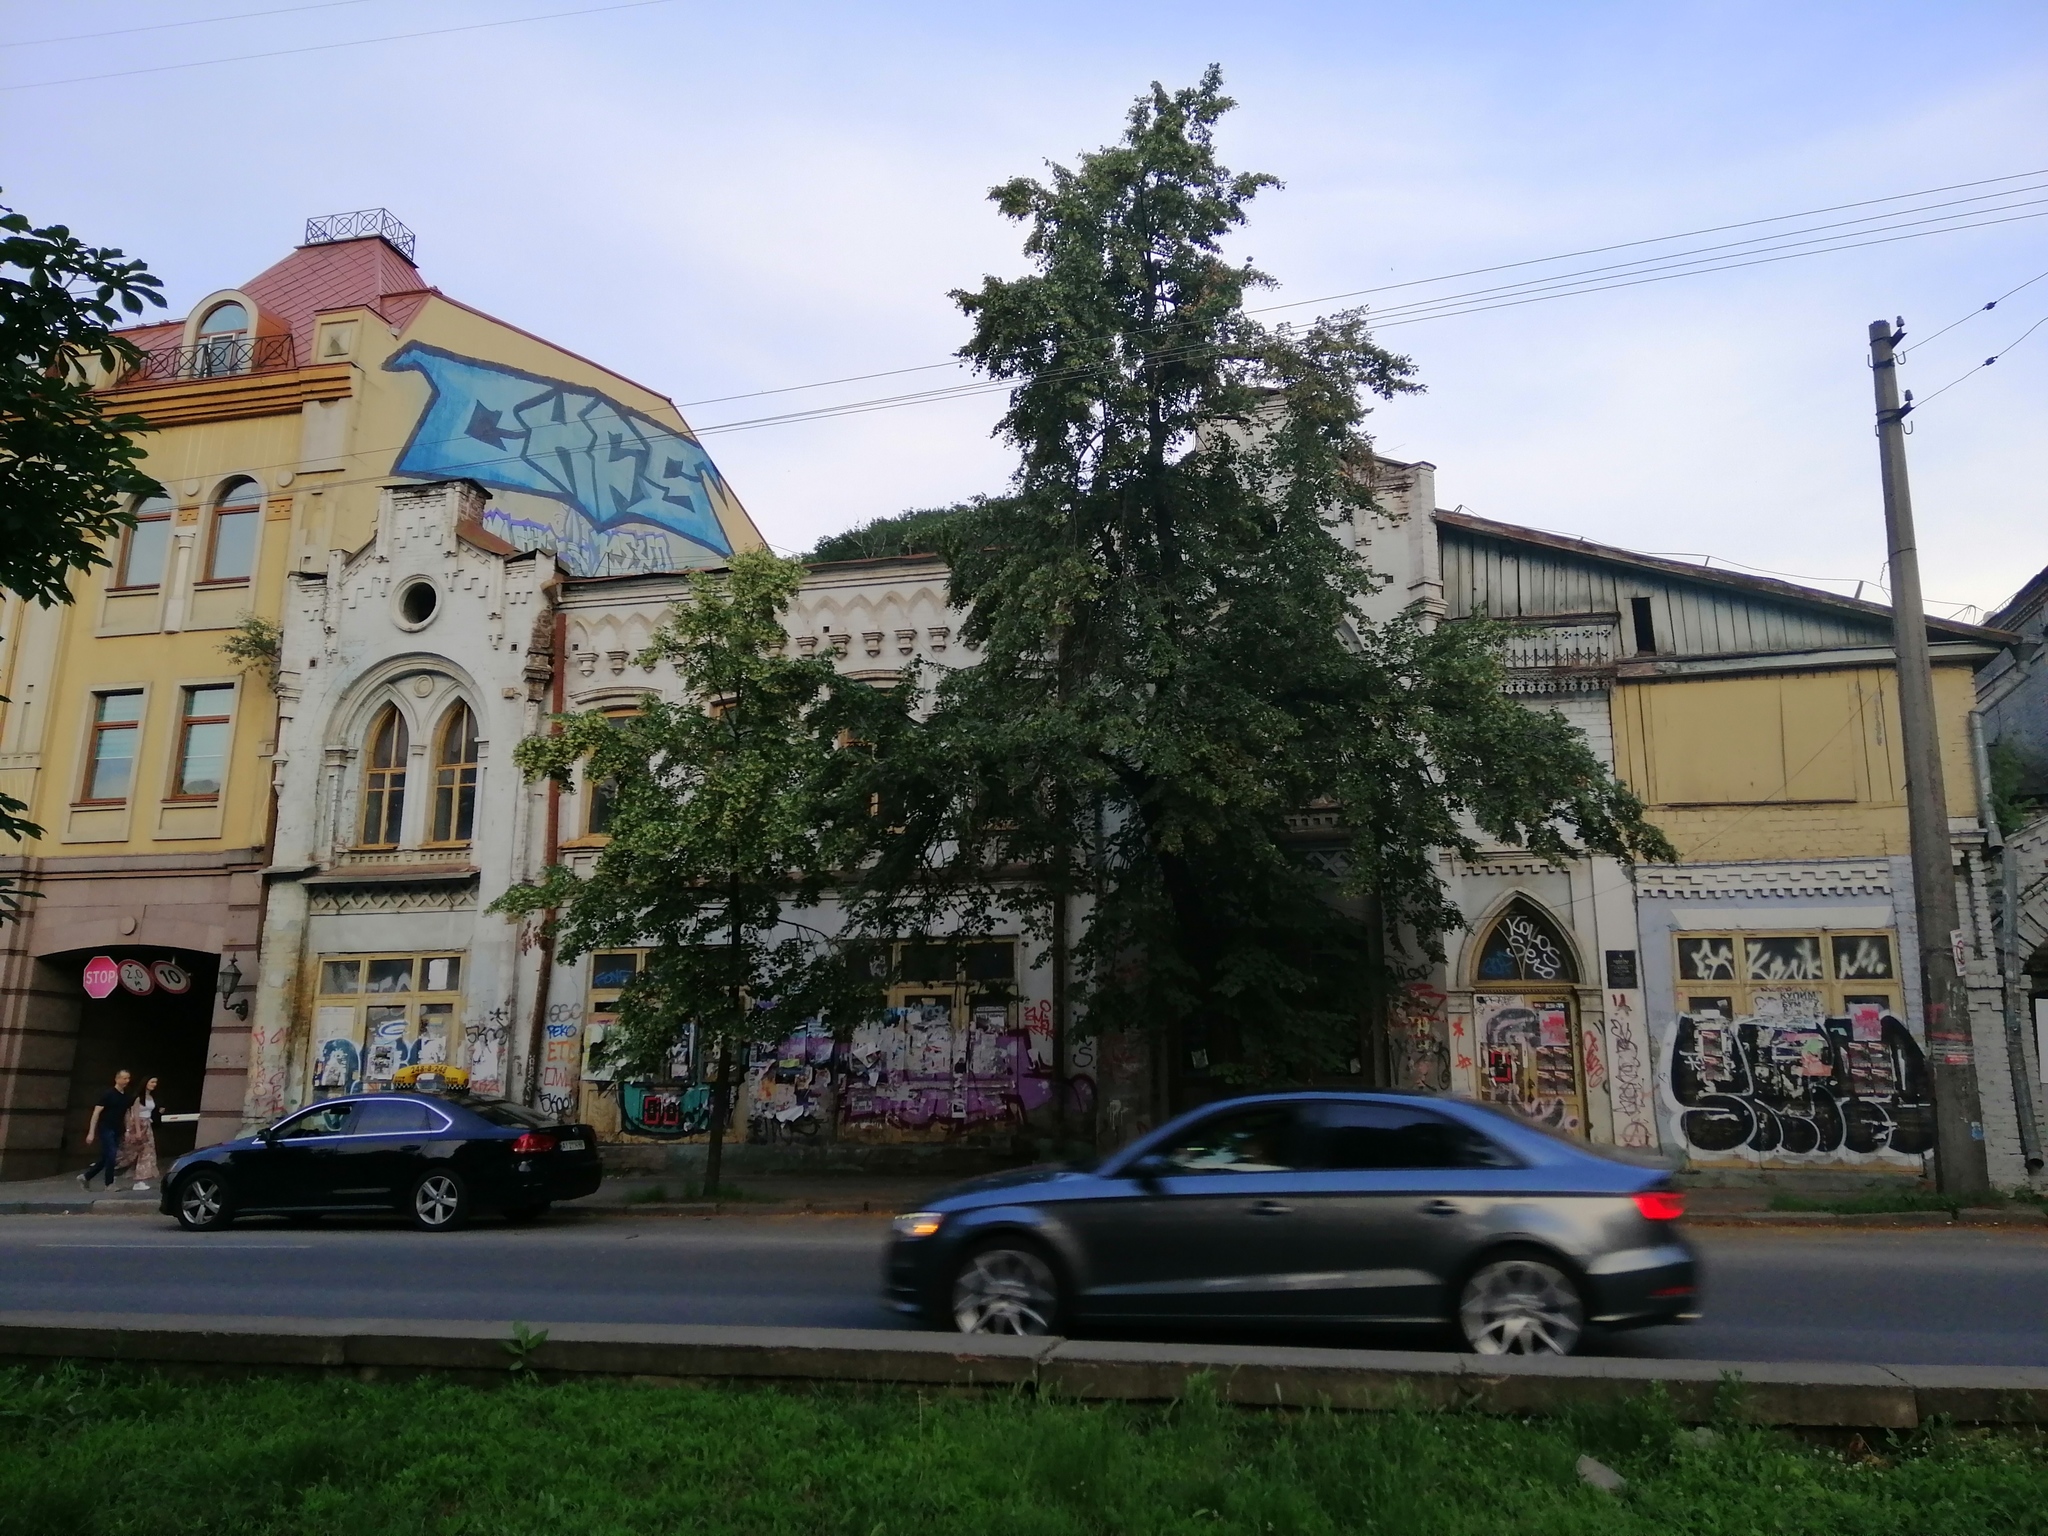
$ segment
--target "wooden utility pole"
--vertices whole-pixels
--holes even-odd
[[[1968,1194],[1987,1190],[1989,1179],[1967,999],[1959,969],[1960,931],[1944,783],[1905,452],[1903,421],[1911,406],[1901,403],[1894,349],[1904,327],[1877,320],[1868,327],[1889,554],[1902,746],[1906,778],[1925,1045],[1933,1079],[1937,1187],[1945,1194]]]

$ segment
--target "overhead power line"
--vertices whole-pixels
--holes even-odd
[[[1989,368],[2023,342],[2048,322],[2048,315],[2045,315],[1998,352],[1986,357],[1983,361],[1929,395],[1913,403],[1912,409],[1918,410],[1984,369]]]
[[[1823,227],[1836,231],[1823,239],[1802,239],[1814,228],[1785,230],[1747,240],[1670,252],[1395,305],[1368,314],[1374,329],[1470,314],[1871,245],[2048,216],[2047,199],[2027,195],[2048,190],[2048,179],[2038,183],[1942,204],[1922,204]],[[690,428],[697,437],[834,418],[1011,391],[1019,386],[1016,380],[978,378],[959,383]],[[2048,176],[2048,171],[2036,171],[1756,220],[1693,233],[1716,233],[1890,202],[1902,202],[1975,187]],[[966,365],[958,359],[777,388],[683,402],[682,408],[789,393]],[[1691,238],[1675,235],[1477,269],[1388,286],[1406,288],[1468,276]],[[1208,343],[1157,349],[1145,355],[1155,360],[1172,360],[1214,351]],[[1078,377],[1099,371],[1099,363],[1041,372],[1039,380]],[[251,473],[292,467],[294,460],[248,467]],[[398,451],[400,443],[356,450],[363,455]],[[388,477],[383,473],[327,482],[336,485]],[[1961,208],[1932,218],[1914,218],[1932,208]],[[2011,199],[1999,207],[1964,207],[2000,198]],[[515,462],[519,455],[478,463]]]
[[[1662,245],[1699,236],[1811,218],[1852,209],[1906,201],[1975,188],[2048,177],[2048,168],[1969,181],[1705,228],[1475,268],[1320,297],[1246,308],[1246,313],[1260,314],[1458,280],[1463,278],[1544,265],[1652,245]],[[964,359],[956,357],[942,361],[859,375],[679,402],[679,409],[810,390],[918,372],[967,367]],[[1942,207],[2048,189],[2048,181],[2038,186],[1984,194],[1974,199],[1957,199],[1954,203],[1895,210],[1892,214],[1841,222],[1845,224],[1867,222],[1925,211],[1929,207]],[[1745,242],[1731,242],[1702,250],[1724,249],[1835,226],[1811,226],[1805,231],[1784,231]],[[1663,256],[1642,258],[1646,261],[1677,260],[1695,252],[1667,252]],[[1374,315],[1375,325],[1396,311],[1385,308]],[[1623,263],[1585,271],[1609,271],[1631,264]],[[1559,281],[1573,274],[1559,274],[1536,282]],[[1162,322],[1162,328],[1170,328],[1175,322]]]
[[[0,91],[17,91],[111,80],[223,64],[247,62],[397,41],[443,36],[526,24],[540,21],[593,15],[672,4],[677,0],[621,0],[617,3],[497,20],[333,42],[176,63],[147,66],[81,76],[18,83],[0,86]]]
[[[1985,303],[1956,320],[1916,342],[1913,346],[1901,349],[1896,355],[1901,358],[1982,314],[1993,310],[2002,302],[2019,292],[2048,277],[2048,272],[2043,272]]]
[[[295,13],[368,3],[368,0],[313,0],[313,3],[242,12],[223,16],[194,18],[54,37],[0,41],[0,49],[51,45],[79,41],[92,40]]]

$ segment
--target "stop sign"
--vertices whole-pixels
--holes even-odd
[[[84,988],[89,996],[97,1000],[107,998],[119,983],[119,968],[111,957],[100,955],[92,958],[85,969],[83,977]]]

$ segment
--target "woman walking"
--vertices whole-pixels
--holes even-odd
[[[158,1109],[155,1097],[160,1079],[153,1076],[146,1079],[143,1090],[130,1104],[124,1121],[120,1159],[122,1165],[130,1168],[136,1190],[149,1190],[160,1175],[156,1148],[156,1120]]]

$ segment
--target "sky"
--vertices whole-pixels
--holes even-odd
[[[142,257],[165,279],[173,315],[279,259],[313,215],[384,205],[417,232],[420,269],[441,289],[675,398],[772,544],[789,552],[869,518],[1004,488],[1013,456],[991,433],[1002,400],[989,394],[802,423],[730,429],[765,414],[934,387],[961,377],[944,369],[752,399],[723,398],[947,361],[967,333],[948,291],[1024,270],[1019,233],[985,199],[989,186],[1112,141],[1147,83],[1190,84],[1214,61],[1239,105],[1218,134],[1226,163],[1279,176],[1229,250],[1275,276],[1279,303],[2048,168],[2048,7],[2027,3],[1296,4],[793,4],[591,0],[0,0],[0,200]],[[2047,564],[2048,326],[1988,368],[1968,370],[2048,314],[2048,279],[1981,313],[1979,305],[2048,270],[2048,218],[1982,228],[1382,329],[1417,365],[1427,392],[1378,407],[1369,424],[1385,454],[1435,463],[1440,505],[1642,550],[1700,557],[1881,597],[1885,550],[1866,348],[1869,321],[1903,314],[1911,342],[1973,314],[1911,356],[1901,378],[1921,396],[1969,374],[1914,415],[1908,448],[1929,606],[1974,618]],[[1513,278],[1511,274],[1371,298],[1375,304]]]

